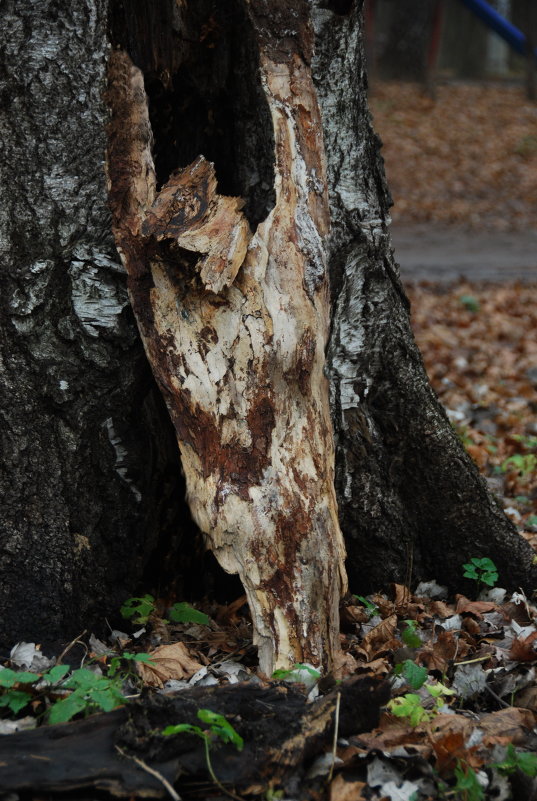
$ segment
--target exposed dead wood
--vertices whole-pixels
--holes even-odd
[[[158,733],[167,725],[179,723],[201,724],[196,714],[199,708],[208,708],[226,716],[245,741],[243,752],[215,741],[211,747],[211,759],[216,775],[225,785],[236,788],[241,794],[262,793],[270,786],[283,789],[290,794],[303,782],[307,767],[316,756],[331,751],[337,698],[340,693],[339,735],[344,737],[370,730],[378,724],[379,708],[389,697],[389,686],[369,678],[351,680],[313,704],[307,704],[304,694],[285,686],[258,687],[251,685],[197,688],[174,696],[151,696],[132,706],[72,723],[57,725],[0,738],[0,787],[2,791],[32,791],[63,792],[86,788],[105,790],[118,797],[159,798],[167,795],[161,781],[118,752],[117,746],[127,755],[143,760],[146,766],[156,771],[183,795],[189,786],[203,781],[210,785],[202,740],[190,734],[163,737]],[[307,798],[307,785],[301,784],[301,797]]]
[[[345,588],[344,546],[339,527],[333,483],[334,454],[327,385],[323,370],[329,323],[329,304],[324,245],[329,219],[320,118],[310,70],[302,55],[311,44],[302,14],[299,33],[291,35],[293,15],[283,5],[277,16],[280,27],[288,16],[286,59],[281,59],[265,4],[261,2],[249,6],[260,46],[259,57],[262,83],[272,118],[275,144],[275,206],[253,235],[241,210],[242,200],[218,195],[213,166],[200,155],[189,167],[175,172],[157,195],[151,152],[151,132],[142,75],[124,52],[115,51],[111,57],[109,103],[113,114],[109,134],[108,168],[115,237],[129,275],[130,296],[147,353],[176,427],[192,513],[224,570],[240,574],[249,601],[262,670],[270,675],[274,668],[304,661],[329,668],[338,649],[338,601]]]

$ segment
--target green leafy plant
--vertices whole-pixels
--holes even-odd
[[[205,614],[197,610],[184,601],[179,603],[175,603],[169,610],[168,615],[171,621],[183,623],[195,623],[203,625],[208,625],[210,621],[209,617]]]
[[[405,645],[411,648],[418,648],[423,644],[418,633],[418,625],[417,621],[409,619],[410,620],[404,620],[405,627],[400,634]]]
[[[155,598],[151,594],[147,594],[141,597],[134,597],[127,599],[120,609],[120,612],[123,618],[128,619],[137,624],[144,625],[148,622],[149,618],[156,610]]]
[[[157,611],[157,607],[155,599],[151,594],[146,594],[141,597],[134,597],[127,599],[120,609],[121,615],[126,619],[132,620],[135,624],[145,625],[148,621],[151,615]],[[169,610],[169,619],[174,622],[187,623],[196,623],[204,625],[208,625],[210,621],[209,617],[205,614],[197,610],[185,602],[177,602]],[[164,624],[170,621],[163,619]]]
[[[530,435],[518,434],[514,434],[511,438],[517,441],[527,450],[537,449],[537,438]]]
[[[387,707],[392,714],[398,717],[402,717],[407,718],[410,725],[414,727],[423,722],[431,720],[435,713],[427,711],[423,706],[420,696],[414,693],[408,693],[393,699],[388,703]]]
[[[413,660],[408,659],[403,662],[396,665],[394,669],[394,674],[403,676],[409,686],[413,689],[418,690],[426,681],[428,673],[427,668],[417,665]]]
[[[109,711],[120,705],[125,703],[125,698],[121,691],[121,680],[117,678],[109,678],[100,676],[84,667],[74,671],[71,675],[62,685],[62,689],[72,690],[69,694],[54,703],[51,707],[48,714],[48,723],[53,724],[69,721],[77,714],[83,712],[87,714],[98,709]]]
[[[486,557],[482,558],[473,557],[470,562],[463,565],[464,570],[463,577],[475,580],[478,585],[478,593],[482,585],[494,587],[498,579],[498,572],[495,563],[490,559]]]
[[[302,663],[296,663],[293,668],[285,669],[278,669],[273,672],[272,679],[282,681],[303,682],[303,676],[300,676],[301,672],[305,672],[316,681],[320,679],[321,675],[319,671],[309,665]]]
[[[533,453],[529,453],[525,454],[515,454],[509,457],[502,462],[501,467],[502,471],[506,472],[514,468],[520,476],[525,477],[533,475],[537,467],[537,455]]]
[[[17,689],[17,685],[36,685],[44,681],[46,685],[54,684],[61,680],[69,670],[69,666],[57,665],[45,674],[37,674],[25,671],[14,671],[9,668],[5,668],[0,671],[0,707],[6,708],[15,715],[22,711],[34,698],[36,694],[36,686],[32,687],[32,692]]]
[[[122,654],[111,658],[108,667],[107,675],[109,679],[116,678],[120,678],[124,680],[132,677],[133,673],[131,667],[135,662],[139,662],[147,664],[154,664],[149,654],[145,653],[137,653],[123,652]]]
[[[462,801],[482,801],[484,798],[484,790],[480,784],[475,770],[459,759],[454,771],[456,782],[452,789],[453,794]]]
[[[459,302],[469,311],[476,313],[480,311],[480,305],[479,301],[475,296],[469,295],[463,295],[459,297]]]
[[[354,598],[362,604],[365,608],[368,614],[369,618],[379,614],[379,610],[378,606],[363,596],[357,595],[353,595]]]
[[[511,774],[518,770],[531,777],[537,776],[537,755],[527,752],[517,751],[512,744],[508,744],[507,751],[505,760],[501,762],[492,764],[491,767],[495,768],[503,774]]]
[[[455,695],[455,691],[438,682],[433,685],[425,685],[425,688],[434,700],[434,707],[430,710],[425,709],[419,695],[415,693],[408,693],[393,699],[386,706],[392,714],[398,717],[404,717],[408,718],[409,724],[414,727],[418,725],[422,722],[428,722],[437,714],[444,704],[445,697]]]
[[[165,736],[169,736],[184,733],[194,734],[202,739],[204,743],[205,757],[208,771],[213,781],[221,791],[233,798],[239,798],[224,787],[215,775],[210,756],[210,749],[212,741],[216,737],[224,743],[232,743],[238,751],[242,751],[244,746],[244,740],[224,716],[207,709],[198,709],[197,716],[200,721],[208,725],[208,730],[192,724],[179,724],[166,727],[161,733]]]

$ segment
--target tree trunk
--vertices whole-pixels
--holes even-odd
[[[472,556],[490,556],[500,569],[500,586],[523,586],[531,592],[537,578],[532,551],[491,497],[474,463],[463,449],[430,386],[409,325],[409,305],[400,282],[388,231],[390,199],[379,150],[381,142],[372,131],[367,105],[365,64],[362,45],[360,3],[356,3],[347,15],[338,15],[325,8],[326,3],[315,0],[313,15],[316,34],[313,70],[321,108],[330,192],[331,233],[328,248],[333,304],[333,318],[328,363],[331,391],[332,418],[336,437],[336,482],[340,520],[348,551],[347,567],[351,589],[372,590],[391,581],[411,582],[433,577],[460,591],[463,563]]]
[[[2,498],[0,530],[0,640],[4,648],[23,638],[40,642],[74,636],[117,609],[134,590],[159,534],[170,529],[170,498],[180,495],[180,470],[176,454],[170,450],[169,422],[144,358],[128,303],[124,273],[111,236],[104,169],[106,107],[103,100],[108,46],[106,3],[89,0],[61,4],[43,1],[35,3],[3,3],[1,15],[5,41],[2,49],[0,138],[2,150],[0,230],[2,256],[0,361],[1,413],[0,492]]]
[[[487,555],[497,562],[504,585],[534,587],[533,554],[493,502],[431,390],[410,331],[408,307],[390,245],[387,190],[378,146],[368,116],[359,0],[109,0],[82,0],[68,8],[43,0],[26,10],[4,3],[4,30],[10,30],[2,62],[4,198],[0,213],[6,268],[2,281],[3,495],[0,608],[3,640],[69,636],[128,596],[182,491],[170,476],[181,471],[165,450],[169,439],[127,307],[123,271],[115,256],[105,195],[105,68],[110,61],[108,174],[115,235],[128,271],[129,292],[147,353],[172,417],[183,460],[192,511],[224,569],[238,572],[249,596],[263,670],[301,660],[328,667],[337,656],[337,602],[345,587],[341,526],[346,538],[351,589],[377,588],[391,581],[434,577],[458,588],[463,560]]]

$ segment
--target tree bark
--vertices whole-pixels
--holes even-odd
[[[130,295],[150,363],[166,399],[177,432],[192,513],[220,564],[228,571],[239,574],[248,597],[261,667],[266,673],[304,661],[329,668],[339,647],[338,599],[345,588],[344,547],[338,523],[333,480],[334,457],[327,382],[323,372],[329,322],[329,298],[323,240],[328,231],[328,208],[320,118],[309,66],[311,36],[302,2],[280,7],[275,17],[264,2],[251,2],[241,24],[259,53],[259,79],[273,127],[275,205],[253,233],[242,210],[246,200],[219,195],[214,167],[201,155],[190,165],[173,173],[158,193],[151,152],[151,131],[142,73],[121,49],[111,57],[109,102],[112,111],[108,164],[115,235],[129,275]],[[281,33],[285,24],[293,32],[282,54]]]
[[[537,576],[532,551],[492,498],[474,463],[464,450],[430,386],[410,328],[409,305],[400,281],[388,230],[390,197],[386,183],[378,138],[372,130],[366,95],[367,87],[361,25],[361,3],[356,2],[347,15],[336,14],[319,0],[314,0],[312,9],[316,35],[313,71],[322,114],[330,199],[331,233],[328,246],[333,305],[333,317],[328,356],[332,412],[336,441],[336,482],[340,520],[348,551],[347,567],[351,589],[372,590],[393,581],[411,583],[434,576],[454,590],[462,589],[462,564],[473,556],[491,556],[500,570],[500,586],[534,588]]]
[[[1,418],[0,480],[2,511],[0,526],[0,640],[4,648],[23,638],[40,642],[74,636],[116,610],[133,591],[160,533],[170,530],[170,497],[180,495],[180,467],[170,443],[167,415],[146,364],[128,301],[124,273],[112,239],[103,165],[107,111],[103,100],[108,46],[106,2],[87,0],[65,5],[44,1],[31,4],[4,2],[1,13],[4,36],[0,74],[2,105],[0,121],[1,160],[0,247],[2,253],[0,362]]]

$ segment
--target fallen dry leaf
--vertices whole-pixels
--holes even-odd
[[[388,641],[392,640],[397,628],[397,615],[393,614],[383,620],[369,632],[362,640],[361,646],[367,653],[370,661],[374,658],[377,653],[383,649]]]
[[[440,600],[435,600],[430,605],[430,613],[435,616],[445,619],[455,616],[455,611],[453,607],[445,602]]]
[[[478,725],[483,730],[485,735],[484,742],[486,744],[487,738],[498,737],[507,737],[515,744],[523,743],[527,732],[535,726],[536,718],[535,714],[528,709],[513,707],[509,707],[485,715],[480,721]]]
[[[359,743],[364,745],[368,751],[378,750],[388,752],[400,746],[411,746],[423,750],[423,756],[427,757],[433,751],[428,739],[428,731],[423,727],[412,728],[408,723],[401,719],[395,720],[392,715],[386,714],[381,716],[379,728],[372,732],[360,734],[358,738]]]
[[[532,685],[519,692],[516,697],[516,702],[518,706],[531,710],[535,714],[537,715],[537,685]]]
[[[332,671],[335,678],[339,680],[347,677],[355,673],[357,666],[357,661],[350,653],[341,651],[334,655],[333,671]]]
[[[483,762],[475,753],[475,747],[471,748],[467,748],[465,742],[465,737],[462,731],[449,731],[433,738],[433,748],[436,758],[436,768],[441,776],[445,776],[452,773],[457,763],[457,760],[462,760],[473,768],[478,768],[482,766]]]
[[[499,608],[495,603],[487,601],[471,601],[463,595],[456,595],[456,614],[471,614],[479,618],[485,613],[497,610],[498,612]]]
[[[330,801],[365,801],[364,796],[362,791],[367,788],[367,784],[360,781],[348,781],[340,774],[330,783]]]
[[[140,662],[136,663],[137,670],[144,683],[149,686],[161,688],[168,679],[190,679],[203,665],[192,658],[185,644],[181,642],[171,644],[160,646],[150,653],[151,664]]]
[[[537,630],[525,638],[521,639],[517,638],[513,640],[510,650],[510,658],[516,661],[524,661],[524,662],[537,660]]]
[[[442,673],[445,673],[449,665],[455,658],[462,659],[467,655],[470,649],[467,643],[461,638],[456,637],[452,631],[441,631],[438,636],[436,642],[425,646],[418,652],[418,658],[421,663],[427,666],[429,671],[436,670]]]

